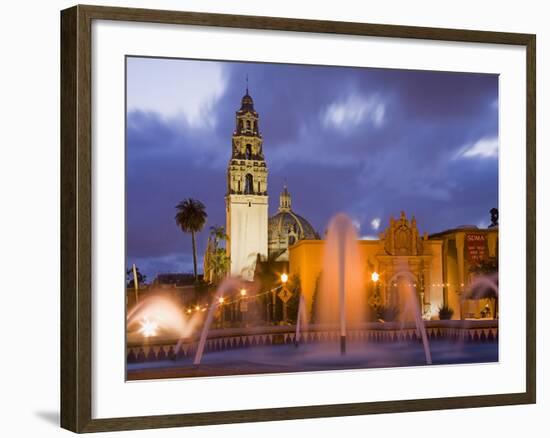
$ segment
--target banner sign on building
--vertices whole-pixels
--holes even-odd
[[[466,234],[466,245],[467,255],[469,262],[476,263],[486,259],[487,253],[487,249],[486,234]]]

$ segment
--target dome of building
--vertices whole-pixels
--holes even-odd
[[[286,212],[279,212],[275,215],[269,218],[268,229],[270,235],[296,234],[297,239],[289,239],[289,243],[290,245],[294,244],[296,240],[308,239],[311,240],[319,239],[319,236],[310,223],[303,217],[291,211]]]
[[[303,217],[293,212],[291,208],[291,198],[286,186],[280,196],[280,202],[279,211],[273,216],[269,218],[268,225],[268,246],[269,256],[277,260],[288,260],[288,247],[296,243],[300,240],[317,240],[321,238],[310,223]]]

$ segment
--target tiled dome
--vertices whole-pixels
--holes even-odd
[[[268,231],[270,238],[270,240],[289,235],[289,244],[291,245],[298,240],[309,239],[319,239],[319,236],[311,224],[303,217],[291,211],[280,211],[270,218],[268,224]]]

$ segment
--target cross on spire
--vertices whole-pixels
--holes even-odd
[[[248,81],[248,72],[246,75],[246,92],[247,96],[249,94]]]

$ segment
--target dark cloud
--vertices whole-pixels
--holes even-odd
[[[434,232],[464,224],[488,223],[488,209],[498,205],[498,160],[494,157],[460,157],[459,152],[483,138],[496,138],[498,134],[498,76],[477,74],[242,63],[222,63],[227,85],[225,92],[213,107],[214,125],[209,127],[189,126],[183,117],[169,119],[153,112],[132,111],[127,117],[127,243],[128,263],[139,262],[150,277],[161,271],[192,269],[190,236],[180,232],[174,222],[175,206],[182,198],[193,197],[205,202],[208,214],[208,224],[198,238],[200,256],[204,252],[208,226],[225,224],[224,201],[227,163],[230,155],[234,116],[244,92],[246,74],[260,119],[269,174],[270,215],[276,211],[279,194],[285,178],[292,194],[294,211],[306,217],[321,234],[331,216],[340,211],[348,212],[361,226],[361,235],[377,234],[370,226],[371,219],[380,218],[382,231],[391,215],[397,216],[401,210],[415,214],[421,231]]]

